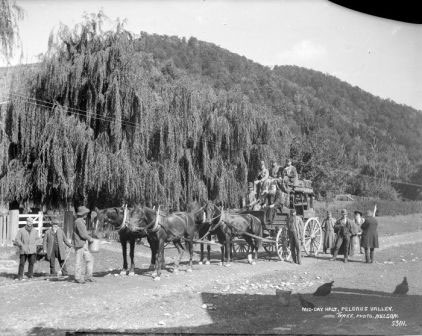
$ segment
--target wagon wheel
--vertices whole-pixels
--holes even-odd
[[[321,248],[322,244],[322,231],[320,223],[316,217],[312,217],[307,220],[304,227],[304,248],[305,252],[309,257],[309,255],[316,256]]]
[[[241,258],[241,256],[244,256],[248,254],[250,250],[250,248],[248,244],[244,241],[233,241],[232,246],[232,248],[233,256],[237,258]]]
[[[276,245],[277,253],[280,259],[286,261],[290,260],[291,256],[291,251],[289,247],[289,238],[287,226],[282,226],[279,230],[276,237]]]
[[[276,253],[277,253],[277,251],[274,243],[264,242],[262,242],[262,246],[268,255],[270,255],[270,256]]]

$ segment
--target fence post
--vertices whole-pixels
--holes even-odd
[[[13,241],[15,238],[19,229],[19,210],[10,210],[9,213],[9,228],[7,238],[8,244],[13,244]]]
[[[71,239],[73,233],[73,229],[74,215],[72,211],[65,211],[64,214],[64,228],[63,228],[66,234],[67,238]]]
[[[42,236],[43,230],[43,212],[41,211],[37,214],[39,214],[38,221],[38,226],[39,238],[43,237]]]
[[[6,246],[8,242],[7,241],[7,221],[7,217],[2,215],[0,215],[0,246]]]

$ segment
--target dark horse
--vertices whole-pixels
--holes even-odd
[[[118,230],[119,238],[122,247],[123,261],[123,268],[120,274],[123,275],[127,274],[134,275],[135,267],[134,259],[135,243],[137,239],[147,237],[147,239],[151,249],[151,260],[150,269],[155,268],[156,260],[156,251],[158,248],[157,242],[146,234],[144,230],[133,230],[123,224],[124,212],[124,207],[115,207],[117,208],[96,209],[91,212],[91,219],[96,233],[100,229],[108,227]],[[130,251],[130,269],[128,274],[127,249],[127,243],[129,243]],[[127,215],[131,210],[127,209]]]
[[[157,244],[155,260],[157,260],[155,265],[154,280],[160,280],[164,251],[164,244],[168,242],[173,242],[179,253],[179,257],[175,264],[174,273],[178,272],[179,267],[184,251],[181,240],[184,239],[186,247],[190,253],[189,265],[187,271],[192,271],[193,247],[193,241],[195,234],[198,230],[198,226],[204,221],[205,215],[204,209],[196,204],[191,207],[190,212],[176,212],[166,216],[161,215],[158,210],[151,209],[147,207],[136,207],[129,212],[129,221],[130,225],[142,228],[149,238]]]
[[[244,239],[250,247],[253,254],[253,260],[249,263],[254,264],[258,257],[258,251],[261,245],[261,239],[252,237],[246,234],[251,234],[262,238],[262,225],[260,220],[254,216],[249,214],[229,214],[225,213],[215,205],[209,202],[206,207],[206,222],[200,226],[199,235],[202,239],[208,237],[209,241],[211,235],[215,234],[220,244],[222,244],[221,251],[221,265],[230,266],[232,241],[234,237],[238,236]],[[209,263],[210,257],[210,247],[208,244],[207,249],[207,264]],[[203,261],[203,246],[201,243],[201,255],[200,260]]]

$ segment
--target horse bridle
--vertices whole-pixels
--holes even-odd
[[[200,240],[202,240],[211,232],[215,230],[220,226],[223,224],[222,217],[223,211],[223,207],[220,211],[220,214],[216,216],[211,218],[210,221],[210,225],[207,232],[206,232]],[[214,225],[214,228],[212,225],[212,221],[218,218],[219,216],[220,218],[220,219],[218,223]],[[214,207],[216,207],[215,204]],[[217,208],[218,210],[218,207]]]
[[[159,206],[156,213],[156,216],[155,220],[144,227],[142,228],[145,232],[149,232],[154,233],[158,231],[161,227],[161,226],[159,223],[160,210],[160,206]],[[143,220],[147,223],[146,219],[144,218]]]
[[[118,232],[119,232],[125,228],[127,227],[126,221],[127,219],[127,204],[125,204],[121,207],[123,207],[123,218],[122,225],[121,223],[119,230],[118,228]]]

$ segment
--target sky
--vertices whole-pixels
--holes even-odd
[[[61,23],[72,26],[81,22],[83,13],[97,13],[101,8],[108,17],[127,19],[126,29],[135,33],[144,32],[189,37],[193,36],[201,40],[213,43],[261,64],[271,66],[288,64],[302,66],[327,73],[378,96],[411,106],[422,111],[422,25],[411,24],[375,17],[350,10],[324,0],[150,0],[16,0],[26,13],[19,25],[22,44],[22,63],[36,62],[39,54],[46,52],[49,34]]]

